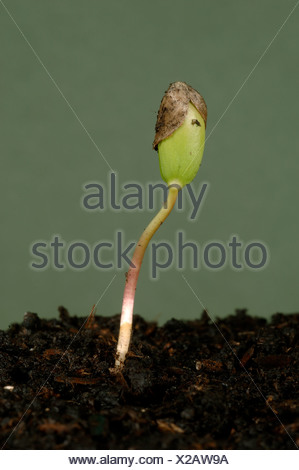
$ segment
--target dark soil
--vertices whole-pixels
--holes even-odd
[[[238,311],[234,315],[213,324],[205,312],[199,320],[185,321],[170,320],[161,328],[136,316],[131,349],[122,374],[113,375],[114,356],[119,325],[119,315],[109,318],[95,316],[93,321],[70,316],[64,308],[60,308],[60,319],[42,320],[35,314],[26,314],[22,324],[13,324],[7,332],[0,331],[0,425],[1,445],[6,449],[257,449],[295,449],[299,442],[299,427],[298,366],[299,360],[298,337],[299,314],[289,315],[275,314],[269,324],[263,319],[248,316],[245,311]]]

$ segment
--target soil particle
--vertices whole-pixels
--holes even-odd
[[[0,426],[1,446],[8,449],[295,449],[299,444],[298,364],[299,360],[298,336],[299,314],[287,315],[277,314],[267,323],[264,319],[248,316],[245,310],[237,310],[236,314],[217,321],[217,328],[205,312],[196,320],[188,321],[171,320],[161,327],[135,316],[132,344],[122,374],[112,374],[119,324],[119,315],[108,317],[95,316],[93,310],[88,320],[70,315],[64,307],[59,307],[60,319],[42,320],[37,314],[26,312],[22,324],[14,324],[6,331],[0,331]]]

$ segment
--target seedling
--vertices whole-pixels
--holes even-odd
[[[158,151],[161,175],[168,185],[168,196],[161,209],[141,235],[134,252],[131,266],[127,274],[122,306],[119,335],[117,347],[115,366],[116,371],[122,369],[129,347],[132,329],[133,311],[136,287],[142,261],[147,247],[153,235],[169,215],[175,204],[179,192],[184,186],[192,181],[198,170],[202,159],[204,147],[207,116],[207,108],[204,100],[200,94],[184,82],[175,82],[170,85],[163,98],[157,115],[156,131],[153,148]]]

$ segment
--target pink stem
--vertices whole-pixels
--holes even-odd
[[[147,247],[152,237],[170,213],[174,206],[177,198],[178,192],[181,189],[179,184],[169,185],[169,191],[167,199],[159,212],[152,220],[142,234],[135,249],[132,259],[133,266],[130,267],[126,277],[126,282],[124,292],[120,324],[120,329],[117,348],[115,368],[118,369],[122,368],[129,348],[132,328],[133,312],[136,287],[143,258]]]

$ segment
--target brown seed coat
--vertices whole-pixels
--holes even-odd
[[[155,128],[156,132],[153,147],[157,151],[158,144],[163,140],[171,135],[176,129],[182,125],[185,119],[188,109],[189,101],[193,104],[204,120],[206,127],[207,117],[207,106],[202,96],[195,90],[184,82],[175,82],[170,85],[161,102],[157,117],[156,127]]]

